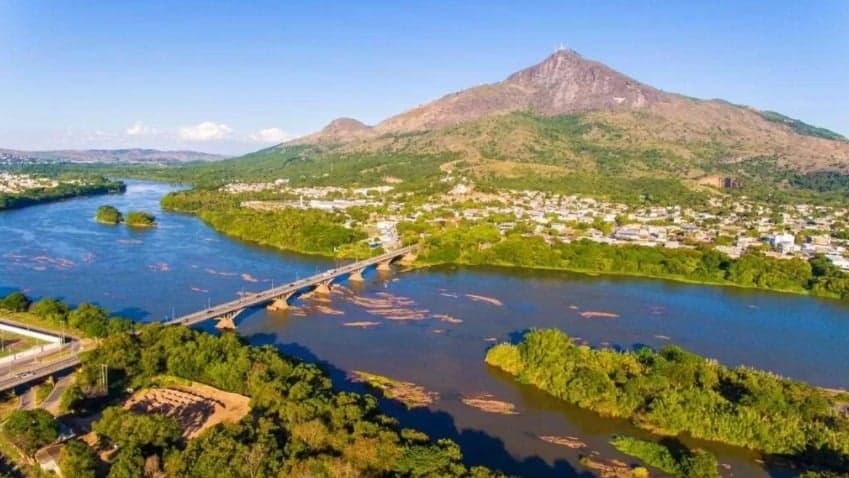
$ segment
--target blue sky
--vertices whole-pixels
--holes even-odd
[[[0,0],[0,147],[25,149],[137,147],[184,148],[235,154],[260,149],[278,140],[315,131],[337,116],[352,116],[369,124],[457,89],[500,80],[516,70],[541,61],[561,43],[639,80],[665,90],[703,98],[718,98],[780,112],[849,136],[849,1],[804,1],[544,1],[312,2],[82,1]]]

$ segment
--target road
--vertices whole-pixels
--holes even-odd
[[[57,380],[52,391],[38,407],[45,410],[55,415],[54,416],[58,414],[61,397],[64,392],[73,382],[73,374],[67,374]]]
[[[0,379],[0,391],[9,390],[19,386],[24,385],[77,366],[80,362],[79,358],[75,350],[72,355],[68,356],[63,355],[62,358],[48,362],[27,367],[24,370],[16,368],[11,374],[7,374]]]
[[[19,408],[22,410],[32,410],[36,408],[36,401],[35,386],[26,389],[26,390],[20,397]]]

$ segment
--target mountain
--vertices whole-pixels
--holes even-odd
[[[454,93],[388,118],[371,127],[351,118],[336,119],[319,132],[238,158],[194,167],[192,172],[211,185],[223,180],[262,180],[272,177],[286,177],[303,184],[377,185],[387,182],[436,191],[449,171],[468,178],[482,187],[528,188],[569,193],[600,194],[630,200],[649,197],[674,203],[683,197],[695,197],[731,186],[736,193],[767,198],[794,194],[804,201],[826,191],[849,199],[849,142],[841,135],[774,112],[762,111],[721,100],[702,100],[659,90],[569,50],[559,50],[538,64],[506,76],[504,80]]]
[[[561,49],[539,64],[512,74],[503,81],[496,84],[481,86],[455,93],[385,120],[376,126],[376,132],[381,133],[437,129],[470,121],[486,116],[524,110],[530,110],[545,116],[553,116],[603,110],[617,111],[643,108],[668,99],[668,95],[619,73],[600,63],[585,59],[572,50]]]
[[[165,164],[202,161],[216,161],[226,158],[220,155],[191,151],[163,151],[151,149],[137,149],[92,150],[27,151],[0,149],[0,164],[47,163],[67,162],[72,163],[102,163],[143,164],[148,163]]]
[[[371,136],[372,132],[371,127],[355,119],[342,117],[331,121],[327,126],[317,133],[303,137],[287,143],[288,144],[332,143],[342,143]]]

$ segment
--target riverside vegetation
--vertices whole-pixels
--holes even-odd
[[[533,385],[556,397],[605,416],[627,418],[637,425],[661,435],[677,435],[685,433],[697,438],[721,442],[757,450],[779,459],[836,472],[849,472],[849,419],[844,408],[849,395],[844,393],[840,396],[802,383],[748,368],[729,368],[671,345],[655,351],[645,347],[630,353],[575,344],[569,336],[557,329],[529,331],[518,345],[503,343],[490,348],[486,356],[486,362],[509,373],[521,382]],[[658,451],[641,445],[619,440],[618,446],[642,455],[659,455]]]
[[[447,228],[421,219],[399,223],[398,228],[404,243],[419,243],[418,262],[425,265],[447,264],[504,266],[643,276],[709,284],[728,285],[849,299],[849,277],[824,257],[816,256],[809,260],[797,259],[785,260],[769,257],[756,249],[735,260],[709,247],[673,249],[632,245],[608,245],[587,240],[550,244],[538,237],[528,235],[528,230],[520,225],[502,236],[495,222],[477,223],[463,221]],[[216,230],[237,238],[296,252],[354,258],[371,254],[363,242],[367,234],[356,227],[346,228],[340,223],[345,219],[340,213],[290,208],[278,211],[258,211],[238,206],[243,197],[206,190],[196,190],[171,194],[162,199],[163,207],[169,210],[195,214]],[[347,211],[355,218],[368,217],[368,212]]]
[[[400,429],[395,420],[380,413],[374,396],[335,391],[329,377],[317,366],[286,357],[270,346],[256,347],[247,345],[233,333],[218,337],[188,328],[136,324],[132,332],[128,321],[109,317],[108,312],[96,306],[84,304],[74,309],[54,299],[42,299],[29,306],[33,314],[58,324],[64,323],[87,336],[100,337],[97,347],[81,354],[81,365],[74,383],[62,394],[62,406],[72,414],[92,414],[128,395],[128,389],[138,390],[155,384],[158,376],[166,375],[201,383],[251,397],[252,412],[238,423],[216,425],[190,440],[183,437],[174,418],[141,414],[115,407],[107,408],[93,426],[104,449],[117,444],[119,451],[109,463],[98,463],[99,458],[81,440],[67,443],[59,462],[65,476],[94,477],[96,469],[108,469],[110,478],[140,476],[150,467],[174,477],[243,477],[360,475],[371,476],[495,476],[483,467],[466,468],[459,447],[449,440],[431,441],[425,434],[411,429]],[[58,429],[55,421],[45,411],[14,412],[2,427],[2,436],[28,455],[56,438]],[[100,379],[102,366],[108,369],[108,390],[104,390]]]
[[[87,175],[73,181],[60,181],[55,187],[30,189],[22,192],[14,193],[0,193],[0,210],[13,209],[60,200],[81,196],[86,196],[119,193],[125,191],[126,187],[123,182],[110,180],[101,176],[93,176]]]

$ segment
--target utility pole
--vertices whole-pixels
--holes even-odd
[[[108,394],[108,368],[107,364],[103,363],[105,364],[101,364],[101,384],[103,388],[103,392],[104,394]]]

